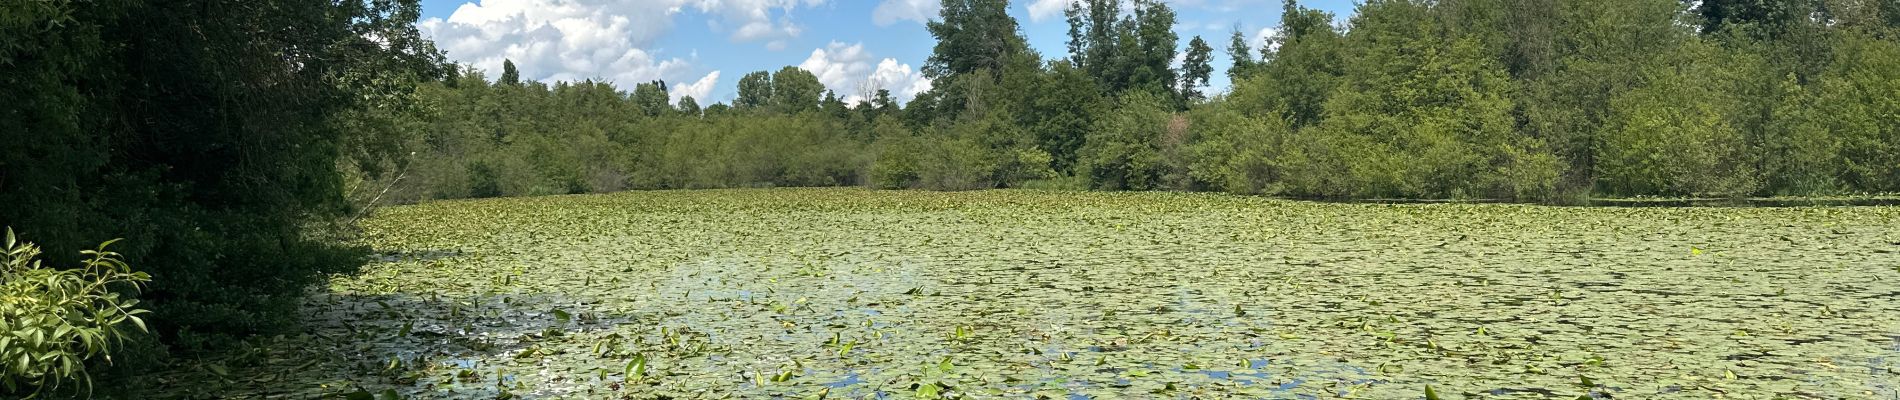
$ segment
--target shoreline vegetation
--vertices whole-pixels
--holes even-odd
[[[416,96],[425,111],[400,143],[418,154],[383,165],[411,172],[387,200],[401,204],[429,199],[610,192],[633,189],[837,186],[945,190],[1008,188],[1210,191],[1309,199],[1480,199],[1549,204],[1591,204],[1598,198],[1654,197],[1693,198],[1825,197],[1900,192],[1900,125],[1883,122],[1900,90],[1900,45],[1884,8],[1857,4],[1708,2],[1692,8],[1671,0],[1643,0],[1627,3],[1483,0],[1366,2],[1347,19],[1286,1],[1277,35],[1259,50],[1237,33],[1225,49],[1236,61],[1225,70],[1235,83],[1227,93],[1207,94],[1208,40],[1176,36],[1168,3],[1078,0],[1067,12],[1071,29],[1067,54],[1040,54],[1028,48],[1002,1],[952,1],[930,30],[939,43],[926,68],[934,87],[901,104],[888,89],[836,94],[796,67],[746,74],[731,104],[669,99],[667,82],[627,83],[534,81],[462,67],[446,80],[422,83]]]

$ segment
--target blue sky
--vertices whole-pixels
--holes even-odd
[[[851,99],[878,88],[888,89],[904,100],[930,87],[919,71],[934,44],[922,22],[937,15],[937,0],[423,0],[422,32],[434,38],[451,59],[497,74],[503,59],[513,59],[525,77],[545,81],[591,79],[612,81],[627,90],[635,83],[659,79],[667,80],[675,98],[690,94],[702,104],[730,101],[738,78],[748,72],[797,66],[811,70],[830,88]],[[1224,92],[1228,84],[1223,72],[1230,63],[1224,53],[1230,31],[1237,28],[1253,36],[1279,24],[1280,0],[1169,0],[1179,15],[1176,29],[1183,47],[1192,36],[1201,35],[1216,48],[1214,92]],[[1017,0],[1010,5],[1031,45],[1047,59],[1066,55],[1066,25],[1060,10],[1067,0]],[[1301,4],[1334,12],[1343,20],[1355,6],[1351,0],[1305,0]]]

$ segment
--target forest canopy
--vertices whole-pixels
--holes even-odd
[[[1208,94],[1213,48],[1204,37],[1179,38],[1174,13],[1165,1],[1080,0],[1068,7],[1068,53],[1044,56],[1028,47],[1004,0],[952,0],[926,29],[938,41],[924,70],[935,88],[902,105],[881,89],[851,105],[796,67],[746,74],[733,104],[667,103],[664,82],[639,83],[630,94],[607,82],[486,81],[482,72],[464,68],[446,80],[423,83],[416,96],[431,114],[407,135],[409,182],[397,186],[396,201],[680,188],[853,185],[950,190],[1022,187],[1059,187],[1119,190],[1201,190],[1307,198],[1488,199],[1569,203],[1595,197],[1665,196],[1670,197],[1816,196],[1900,191],[1899,127],[1881,120],[1895,113],[1895,35],[1898,8],[1889,1],[1748,0],[1736,1],[1400,0],[1366,1],[1348,19],[1285,1],[1275,35],[1257,50],[1237,31],[1223,50],[1236,61],[1224,71],[1235,83],[1229,92]]]

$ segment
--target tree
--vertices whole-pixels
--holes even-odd
[[[1090,34],[1087,30],[1089,25],[1088,9],[1083,0],[1072,0],[1064,7],[1064,14],[1068,27],[1068,39],[1066,43],[1070,65],[1081,65],[1087,61],[1086,56],[1090,42]]]
[[[702,111],[695,98],[691,96],[682,96],[677,103],[677,109],[682,114],[691,117],[700,117]]]
[[[1007,12],[1007,0],[945,0],[938,19],[928,22],[926,28],[937,42],[923,69],[924,74],[934,80],[982,70],[1001,70],[1011,59],[1028,50],[1026,42],[1018,30],[1018,23]]]
[[[1841,141],[1841,179],[1846,186],[1862,192],[1900,193],[1900,124],[1893,124],[1891,116],[1900,114],[1900,84],[1900,42],[1863,33],[1846,35],[1839,57],[1844,61],[1832,64],[1830,74],[1823,79],[1818,107],[1831,126],[1829,130]]]
[[[1190,110],[1188,116],[1192,139],[1184,152],[1189,177],[1211,189],[1240,194],[1279,194],[1286,172],[1283,167],[1297,150],[1284,121],[1278,118],[1253,118],[1232,108],[1232,103],[1215,103]]]
[[[1199,88],[1208,85],[1213,70],[1210,64],[1212,48],[1201,38],[1197,36],[1190,41],[1186,55],[1183,62],[1179,96],[1187,105],[1203,101],[1205,97]]]
[[[1178,95],[1177,71],[1172,68],[1178,37],[1173,31],[1176,15],[1166,3],[1153,0],[1138,0],[1128,3],[1131,7],[1129,15],[1121,15],[1121,0],[1085,0],[1072,3],[1066,11],[1070,28],[1070,61],[1085,71],[1110,95],[1132,90],[1140,90],[1173,97]]]
[[[1104,106],[1100,91],[1091,77],[1082,69],[1065,60],[1051,63],[1047,73],[1043,75],[1033,91],[1036,95],[1031,101],[1031,106],[1024,111],[1025,126],[1037,134],[1038,146],[1051,155],[1051,167],[1056,171],[1067,174],[1074,174],[1079,150],[1082,146],[1096,116]]]
[[[511,59],[504,59],[502,75],[495,83],[506,86],[519,86],[521,83],[519,73],[516,66]]]
[[[1071,38],[1069,43],[1070,59],[1074,66],[1083,70],[1106,88],[1120,88],[1124,78],[1119,58],[1121,43],[1120,12],[1121,0],[1076,0],[1065,10]]]
[[[1822,2],[1814,0],[1697,0],[1692,3],[1696,5],[1692,11],[1701,18],[1702,32],[1709,34],[1720,33],[1733,28],[1752,30],[1757,34],[1769,36],[1778,36],[1794,25],[1803,23],[1818,13],[1824,11]]]
[[[1294,130],[1318,124],[1324,118],[1324,108],[1341,80],[1345,61],[1342,52],[1349,47],[1343,40],[1340,32],[1331,25],[1333,15],[1323,11],[1304,8],[1289,0],[1284,3],[1282,24],[1273,40],[1279,46],[1260,49],[1269,55],[1266,62],[1258,67],[1252,78],[1236,82],[1233,97],[1243,103],[1241,111],[1256,114],[1274,113],[1287,120]]]
[[[1812,89],[1800,86],[1790,75],[1777,86],[1778,92],[1772,120],[1753,150],[1759,157],[1765,192],[1780,195],[1810,195],[1833,194],[1839,190],[1839,177],[1845,176],[1844,161],[1841,157],[1843,146],[1841,122],[1858,120],[1854,107],[1841,107],[1846,101],[1827,101],[1824,92],[1831,82]]]
[[[842,99],[838,97],[834,91],[826,90],[824,94],[824,98],[819,102],[819,108],[832,117],[835,121],[849,121],[851,117],[850,108]]]
[[[0,4],[0,77],[0,95],[17,101],[0,101],[0,171],[0,220],[37,239],[54,264],[76,265],[79,253],[104,239],[126,238],[116,250],[155,279],[141,296],[154,311],[152,327],[168,339],[187,326],[195,333],[214,335],[280,332],[295,324],[303,294],[327,273],[347,272],[363,262],[363,252],[331,240],[334,227],[360,212],[347,200],[338,167],[346,154],[388,154],[350,148],[382,141],[356,129],[415,117],[405,111],[418,82],[437,80],[444,72],[441,55],[416,29],[417,3],[410,1],[345,2],[257,1],[234,7],[221,2],[184,0],[157,2],[37,2]]]
[[[737,97],[733,102],[733,107],[740,109],[751,109],[762,108],[772,103],[773,87],[771,73],[764,71],[755,71],[745,75],[737,82]]]
[[[1900,30],[1900,2],[1887,0],[1879,2],[1878,13],[1881,21],[1885,22],[1885,28],[1892,30]]]
[[[1171,115],[1167,99],[1155,94],[1144,92],[1135,92],[1121,98],[1120,106],[1097,121],[1080,151],[1080,167],[1089,179],[1092,188],[1108,190],[1144,190],[1163,189],[1163,177],[1170,173],[1162,155],[1161,142],[1169,134]]]
[[[771,102],[776,110],[787,113],[805,112],[819,109],[821,95],[826,90],[813,73],[794,66],[788,66],[771,75]]]
[[[1134,0],[1133,5],[1133,15],[1122,24],[1125,30],[1122,48],[1128,52],[1125,57],[1128,84],[1122,90],[1137,90],[1174,96],[1178,73],[1171,67],[1176,55],[1178,37],[1173,31],[1177,16],[1166,2],[1155,0]]]
[[[1755,55],[1733,53],[1715,44],[1697,41],[1669,55],[1671,62],[1659,63],[1644,71],[1646,85],[1624,93],[1611,101],[1611,115],[1597,149],[1598,189],[1614,195],[1741,196],[1754,193],[1760,184],[1741,122],[1748,113],[1743,98],[1733,91],[1737,85],[1753,84],[1753,76],[1733,73],[1761,62]]]
[[[1237,28],[1231,32],[1230,43],[1226,52],[1233,63],[1227,73],[1232,82],[1239,82],[1252,76],[1258,67],[1259,61],[1255,57],[1245,35]]]
[[[880,115],[889,115],[894,114],[899,111],[899,105],[893,97],[890,91],[886,89],[878,89],[870,100],[871,110]]]
[[[652,82],[637,84],[632,95],[632,100],[644,115],[651,117],[655,117],[667,114],[673,108],[668,104],[669,98],[665,81],[656,80]]]
[[[974,111],[976,118],[983,118],[985,109],[998,109],[1022,104],[1028,93],[1013,88],[1026,87],[1033,79],[1033,73],[1040,68],[1039,55],[1029,50],[1025,40],[1017,29],[1017,23],[1007,12],[1007,0],[953,0],[945,2],[939,20],[930,22],[926,28],[939,40],[922,72],[934,80],[932,91],[918,97],[926,100],[928,114],[910,113],[906,119],[927,125],[931,120],[954,120]],[[1009,85],[1002,85],[1006,81],[1014,82]]]
[[[1429,2],[1397,1],[1368,2],[1360,7],[1346,38],[1348,55],[1341,84],[1324,106],[1325,118],[1313,132],[1335,146],[1316,170],[1335,170],[1343,179],[1321,179],[1295,186],[1310,195],[1355,197],[1382,196],[1438,198],[1477,197],[1536,199],[1548,196],[1555,177],[1555,162],[1534,138],[1515,135],[1509,95],[1515,88],[1501,67],[1481,50],[1482,45],[1471,37],[1444,37]]]
[[[1658,63],[1668,62],[1661,56],[1677,52],[1685,42],[1696,40],[1693,29],[1677,23],[1677,0],[1635,0],[1617,3],[1565,1],[1558,6],[1558,27],[1550,43],[1552,56],[1547,70],[1519,75],[1526,80],[1519,100],[1521,128],[1524,134],[1544,139],[1554,155],[1564,162],[1563,192],[1586,193],[1595,187],[1596,151],[1601,141],[1602,127],[1610,121],[1611,99],[1642,85],[1646,78],[1644,73]],[[1527,64],[1525,71],[1536,71],[1538,67]]]

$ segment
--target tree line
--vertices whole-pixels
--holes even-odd
[[[428,121],[410,130],[407,183],[397,185],[395,201],[682,188],[852,185],[949,190],[1021,187],[1058,187],[1115,190],[1200,190],[1310,198],[1460,198],[1566,203],[1601,196],[1808,196],[1900,192],[1900,104],[1900,45],[1895,38],[1900,2],[1881,0],[1576,1],[1570,0],[1379,0],[1363,2],[1348,19],[1286,0],[1275,35],[1257,50],[1240,31],[1228,39],[1230,93],[1206,95],[1214,48],[1200,36],[1181,43],[1173,10],[1162,1],[1077,0],[1066,11],[1068,53],[1046,57],[1029,48],[1004,0],[950,0],[926,28],[937,41],[923,70],[935,87],[900,106],[886,90],[850,105],[798,67],[745,74],[732,104],[701,105],[689,97],[669,105],[664,82],[641,83],[629,94],[600,81],[538,83],[511,77],[492,82],[468,68],[417,91]]]

